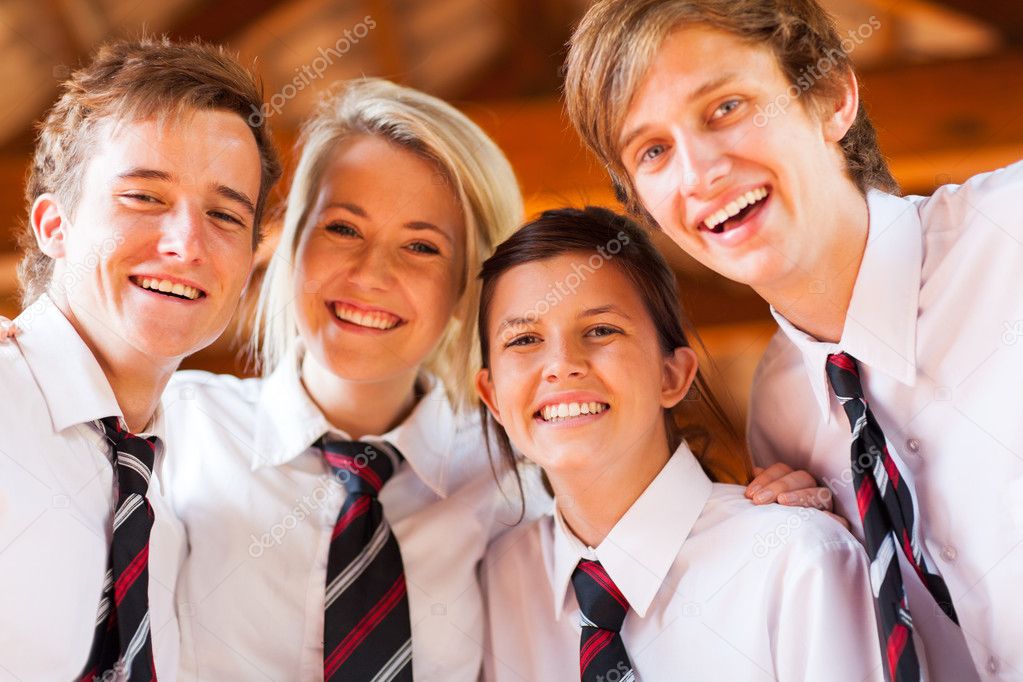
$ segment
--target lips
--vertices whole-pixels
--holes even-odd
[[[547,404],[536,413],[544,422],[558,422],[582,416],[601,413],[611,408],[608,404],[595,401],[587,402],[566,402]]]
[[[206,297],[207,293],[196,287],[181,282],[159,277],[137,276],[128,277],[132,283],[143,289],[167,296],[167,297],[193,301]]]
[[[750,190],[736,197],[703,219],[699,224],[699,230],[720,234],[741,225],[764,205],[766,201],[771,195],[769,188],[765,186]]]
[[[404,322],[401,317],[382,309],[365,307],[346,302],[334,302],[332,308],[333,313],[338,320],[364,328],[388,331],[397,327]]]

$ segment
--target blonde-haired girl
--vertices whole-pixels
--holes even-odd
[[[501,152],[480,129],[452,107],[428,95],[381,80],[353,81],[324,102],[302,129],[300,157],[290,191],[282,235],[261,289],[254,340],[265,376],[252,380],[192,371],[178,374],[166,395],[174,501],[189,534],[191,550],[180,586],[184,677],[210,679],[412,679],[477,680],[481,667],[482,613],[476,570],[489,539],[519,512],[493,481],[478,420],[469,409],[476,341],[477,272],[485,256],[522,218],[522,202],[513,172]]]

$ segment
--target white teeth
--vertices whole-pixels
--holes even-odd
[[[589,414],[596,414],[608,409],[605,404],[596,402],[590,402],[578,403],[575,402],[571,403],[563,403],[544,406],[541,411],[541,416],[544,421],[558,421]]]
[[[132,278],[135,283],[143,288],[164,293],[169,293],[192,300],[199,298],[200,294],[199,290],[193,287],[179,283],[173,283],[168,280],[163,280],[146,277]]]
[[[714,213],[705,220],[704,224],[708,230],[713,230],[718,226],[748,207],[766,198],[768,194],[767,189],[762,187],[750,191],[728,204],[723,208]]]
[[[335,304],[334,308],[334,312],[337,318],[360,326],[384,330],[388,330],[394,328],[400,322],[395,318],[387,314],[375,312],[365,313],[341,304]]]

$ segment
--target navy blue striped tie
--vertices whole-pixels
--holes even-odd
[[[958,623],[949,590],[940,575],[927,564],[919,545],[917,523],[914,516],[912,492],[899,471],[888,449],[885,437],[864,396],[857,361],[846,353],[828,355],[826,373],[837,398],[844,408],[852,429],[851,463],[859,513],[862,521],[867,552],[871,562],[871,580],[883,632],[886,663],[893,682],[914,682],[921,679],[921,672],[912,637],[913,626],[897,554],[903,552],[942,610],[953,622]]]
[[[113,449],[114,471],[118,494],[113,523],[112,541],[92,647],[80,680],[126,680],[148,682],[156,680],[151,637],[148,597],[148,568],[149,544],[154,515],[147,493],[154,463],[157,437],[141,438],[122,428],[118,417],[108,417],[97,422]]]
[[[324,680],[336,680],[385,682],[392,680],[412,681],[410,616],[403,564],[399,546],[384,516],[378,494],[400,465],[403,456],[389,444],[334,440],[325,435],[318,443],[334,476],[344,487],[348,494],[335,524],[328,557],[324,629]]]

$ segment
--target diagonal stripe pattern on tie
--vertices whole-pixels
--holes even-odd
[[[615,679],[624,682],[634,682],[636,677],[620,633],[625,618],[630,608],[628,602],[598,561],[580,560],[572,576],[572,582],[581,613],[580,670],[582,682],[597,682],[601,680]]]
[[[114,511],[112,541],[92,646],[80,680],[129,680],[133,682],[156,681],[153,657],[148,598],[149,577],[148,572],[149,543],[154,516],[147,494],[155,458],[156,437],[141,438],[122,428],[118,417],[100,419],[96,424],[111,445],[117,491],[117,503]]]
[[[851,462],[858,508],[863,527],[867,552],[871,562],[870,578],[883,630],[884,652],[891,678],[897,682],[921,679],[921,672],[912,639],[912,621],[899,566],[897,551],[904,554],[945,614],[954,622],[958,622],[949,591],[940,575],[928,565],[921,550],[918,525],[914,517],[912,492],[905,483],[889,451],[885,437],[865,400],[856,359],[845,353],[828,355],[826,372],[832,387],[847,416],[852,428]]]
[[[412,680],[410,615],[403,564],[399,546],[384,516],[378,494],[400,465],[403,456],[390,444],[339,440],[324,436],[317,443],[332,474],[345,488],[347,496],[336,521],[330,544],[325,592],[324,637],[324,680],[362,680],[380,682]]]

